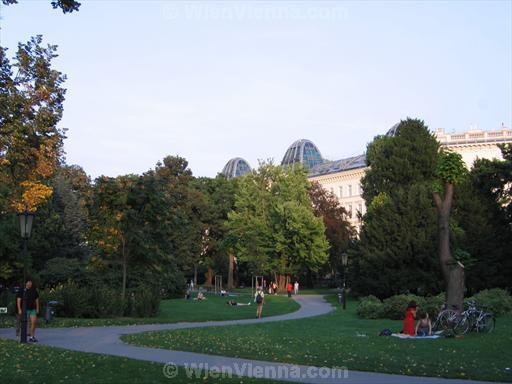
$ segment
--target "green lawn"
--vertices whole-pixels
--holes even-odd
[[[246,383],[251,384],[270,383],[271,381],[235,377],[231,378],[210,376],[205,379],[204,373],[187,371],[183,367],[178,368],[178,376],[171,379],[164,376],[162,364],[134,360],[126,358],[80,352],[76,352],[32,344],[24,344],[0,339],[0,377],[2,383],[22,383],[26,384],[35,383],[39,384],[68,383],[72,384],[79,383],[109,384],[128,383],[132,384],[161,383],[226,383],[231,384]]]
[[[162,301],[158,317],[141,318],[84,319],[78,318],[56,318],[47,326],[56,327],[85,326],[121,325],[142,324],[186,322],[193,322],[243,319],[255,317],[256,308],[250,295],[243,294],[235,297],[222,297],[211,294],[207,296],[208,300],[200,301],[178,299],[166,300]],[[263,313],[263,317],[284,314],[298,310],[300,307],[295,301],[281,296],[268,296],[267,294]],[[0,327],[14,327],[14,318],[0,315]],[[251,306],[230,306],[226,304],[227,300],[234,300],[241,303],[246,303],[251,302]],[[41,317],[38,324],[39,327],[47,327]]]
[[[490,334],[470,334],[461,339],[415,340],[403,340],[392,337],[379,337],[379,332],[386,327],[396,331],[402,328],[402,321],[359,319],[355,312],[356,303],[350,300],[346,312],[338,307],[334,312],[313,318],[263,324],[154,332],[124,336],[124,341],[140,345],[229,356],[320,366],[345,367],[350,370],[371,371],[411,375],[498,381],[512,381],[512,374],[506,367],[512,368],[512,315],[498,318],[496,330]],[[335,296],[330,296],[328,300],[335,302]]]

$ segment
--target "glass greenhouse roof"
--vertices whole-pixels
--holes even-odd
[[[344,171],[352,169],[363,168],[367,166],[366,162],[366,158],[365,153],[361,155],[357,156],[339,160],[326,162],[318,165],[311,169],[310,168],[309,177],[324,175]]]
[[[323,160],[320,152],[316,146],[312,142],[308,140],[302,139],[294,142],[288,149],[285,154],[281,163],[281,165],[288,165],[296,163],[301,163],[309,169],[311,169],[317,165],[323,163]]]
[[[242,158],[238,157],[232,159],[227,162],[223,169],[221,173],[228,179],[241,176],[251,172],[251,169],[247,161]]]

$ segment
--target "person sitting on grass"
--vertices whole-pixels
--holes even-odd
[[[239,303],[233,300],[229,300],[228,302],[227,300],[227,305],[236,306],[246,306],[251,305],[250,301],[249,303]]]
[[[432,335],[432,326],[431,321],[427,312],[423,312],[420,316],[420,320],[418,322],[416,326],[416,332],[415,332],[417,336],[428,336]]]
[[[197,297],[193,300],[204,301],[202,300],[207,300],[206,296],[201,292],[202,291],[198,292]]]
[[[408,305],[405,313],[404,326],[403,333],[411,336],[415,336],[414,319],[416,314],[417,306],[416,302],[415,301],[411,301]]]

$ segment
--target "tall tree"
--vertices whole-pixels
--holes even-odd
[[[19,238],[17,224],[13,213],[22,211],[26,209],[33,212],[45,205],[52,194],[51,180],[62,158],[63,148],[64,130],[57,127],[62,115],[65,90],[62,86],[65,80],[65,76],[53,68],[53,61],[56,56],[56,45],[42,46],[42,36],[32,37],[27,43],[20,43],[12,62],[7,58],[7,49],[0,46],[0,226],[2,234],[0,236],[0,274],[5,278],[11,278],[20,265],[16,260]]]
[[[450,239],[450,221],[454,195],[454,187],[462,182],[467,172],[465,165],[460,154],[442,151],[439,156],[437,171],[438,184],[433,194],[437,209],[438,215],[438,251],[441,268],[446,286],[446,302],[449,307],[455,307],[461,310],[463,309],[464,292],[465,286],[464,267],[463,263],[452,255]]]
[[[439,272],[435,248],[436,238],[436,211],[431,196],[431,187],[435,174],[439,145],[422,120],[408,119],[400,122],[393,135],[378,136],[367,147],[367,161],[370,168],[362,180],[363,195],[368,210],[363,219],[363,226],[358,244],[351,251],[353,286],[358,293],[384,297],[403,292],[435,293],[440,289]]]
[[[341,255],[348,250],[350,242],[356,235],[356,231],[346,219],[347,213],[334,194],[326,190],[317,182],[313,182],[309,190],[309,194],[316,217],[322,217],[325,228],[325,234],[330,246],[329,249],[329,271],[333,276],[342,269]]]
[[[98,251],[93,261],[110,262],[121,266],[122,285],[122,294],[124,298],[128,286],[144,283],[166,284],[168,289],[182,288],[184,282],[179,270],[190,270],[195,256],[201,249],[202,224],[198,212],[202,203],[200,195],[190,186],[192,176],[185,159],[177,157],[166,157],[156,168],[141,175],[129,175],[112,178],[102,177],[96,180],[90,212],[92,220],[90,239]]]
[[[476,290],[493,287],[509,288],[512,280],[512,229],[512,145],[501,145],[503,160],[477,159],[469,175],[468,181],[462,187],[457,189],[458,198],[455,202],[455,215],[459,217],[462,213],[464,219],[460,222],[464,226],[467,240],[465,246],[475,259],[475,264],[467,273],[467,285],[469,289]]]
[[[238,178],[226,179],[222,174],[214,178],[199,178],[195,180],[194,185],[200,191],[203,196],[205,203],[201,212],[201,220],[205,226],[205,230],[203,240],[203,248],[199,259],[196,264],[200,263],[209,269],[208,276],[215,274],[228,275],[228,288],[232,288],[234,284],[234,254],[233,245],[227,235],[227,230],[225,224],[228,218],[228,213],[234,209],[235,195]],[[197,284],[196,277],[194,282]]]
[[[235,198],[235,210],[229,214],[228,225],[230,238],[235,239],[237,256],[249,265],[251,271],[256,274],[274,274],[281,286],[285,282],[284,276],[291,276],[308,270],[316,271],[327,262],[328,243],[325,237],[325,228],[321,218],[315,217],[308,194],[309,184],[306,170],[300,167],[284,168],[262,163],[257,171],[242,177]]]

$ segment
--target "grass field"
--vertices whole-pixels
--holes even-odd
[[[216,377],[212,375],[207,377],[199,372],[187,371],[183,368],[178,368],[177,377],[167,378],[164,374],[164,364],[146,362],[119,357],[71,351],[31,344],[24,344],[0,339],[0,377],[2,383],[18,384],[43,383],[52,384],[56,383],[69,384],[83,383],[110,384],[128,383],[132,384],[161,383],[222,383],[233,384],[237,383],[258,384],[269,383],[272,381],[233,377]]]
[[[202,301],[198,301],[181,299],[162,300],[159,313],[157,317],[141,318],[84,319],[80,318],[55,318],[49,325],[44,324],[44,320],[40,318],[38,323],[38,327],[62,327],[118,325],[187,322],[193,322],[243,319],[255,317],[256,309],[250,294],[242,294],[232,297],[224,297],[213,295],[207,295],[208,300]],[[267,295],[263,313],[264,317],[284,314],[298,310],[300,307],[295,301],[282,296],[271,296]],[[0,315],[0,327],[14,327],[15,322],[14,318]],[[251,302],[251,306],[230,306],[226,304],[227,300],[234,300],[241,303],[246,303]]]
[[[334,312],[313,318],[263,324],[155,332],[124,336],[123,341],[146,346],[272,361],[320,366],[345,367],[350,370],[371,371],[411,375],[498,381],[512,381],[512,315],[498,318],[496,330],[490,334],[470,334],[461,339],[415,340],[402,340],[397,338],[377,336],[382,329],[387,328],[397,331],[402,328],[402,321],[359,319],[355,312],[356,303],[350,300],[346,312],[337,307]],[[329,300],[334,303],[336,296],[330,296]]]

